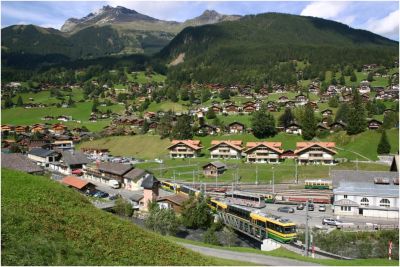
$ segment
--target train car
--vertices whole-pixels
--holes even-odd
[[[275,194],[269,193],[267,194],[263,194],[263,196],[266,204],[267,203],[274,203],[275,201]]]
[[[188,196],[193,195],[197,197],[199,196],[201,192],[198,190],[193,188],[186,185],[180,185],[179,188],[178,192],[181,193],[186,194]]]
[[[317,189],[321,190],[326,189],[332,189],[332,181],[328,180],[314,179],[316,180],[305,180],[305,189]]]
[[[215,209],[219,208],[227,213],[234,215],[241,218],[258,225],[266,229],[266,237],[270,238],[283,243],[288,243],[294,241],[297,237],[296,228],[296,224],[287,219],[282,218],[278,216],[268,215],[257,210],[253,211],[247,208],[236,205],[228,205],[224,203],[220,203],[214,200]]]
[[[267,214],[257,211],[250,213],[251,221],[254,223],[267,229],[267,233],[268,237],[275,240],[280,242],[285,243],[293,242],[297,237],[296,228],[296,224],[287,219],[282,218],[278,216]]]
[[[226,211],[226,210],[228,206],[228,205],[222,202],[217,199],[209,199],[208,204],[209,207],[214,211]]]
[[[177,192],[179,191],[179,187],[181,187],[177,184],[169,181],[161,181],[160,184],[161,184],[161,188],[167,191],[173,192]]]
[[[264,196],[260,194],[253,193],[241,191],[231,191],[226,193],[226,197],[229,198],[229,201],[237,205],[254,207],[258,208],[262,208],[266,206]]]

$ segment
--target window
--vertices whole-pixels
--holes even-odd
[[[347,195],[344,195],[344,198],[347,199]]]
[[[351,207],[343,206],[341,206],[341,211],[351,211]]]
[[[380,202],[380,206],[383,207],[390,207],[390,201],[387,199],[382,199]]]
[[[364,197],[364,198],[361,199],[360,204],[360,205],[365,206],[369,206],[369,200],[368,199]]]

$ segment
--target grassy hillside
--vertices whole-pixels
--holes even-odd
[[[139,228],[130,222],[122,220],[110,214],[94,208],[84,196],[42,176],[33,176],[20,172],[2,169],[2,194],[1,198],[2,218],[2,265],[217,265],[240,264],[235,262],[205,257],[185,249],[158,235]]]

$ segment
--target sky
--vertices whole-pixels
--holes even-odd
[[[223,14],[236,14],[243,15],[270,12],[276,12],[318,17],[337,21],[358,29],[365,29],[394,40],[399,40],[399,20],[400,14],[398,1],[254,1],[250,2],[244,1],[155,1],[122,1],[115,0],[111,1],[70,1],[66,2],[60,1],[1,1],[1,27],[17,24],[32,24],[59,29],[68,18],[81,18],[105,5],[122,6],[155,18],[164,20],[183,21],[198,16],[206,9],[211,9]]]

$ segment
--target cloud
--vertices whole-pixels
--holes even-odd
[[[313,2],[305,7],[301,12],[300,15],[318,17],[328,19],[332,19],[336,17],[343,11],[344,11],[349,4],[346,2]]]
[[[387,36],[394,36],[398,35],[399,29],[399,20],[400,12],[399,10],[395,10],[387,15],[386,17],[380,18],[375,18],[369,19],[366,23],[366,24],[365,28],[375,33]]]

